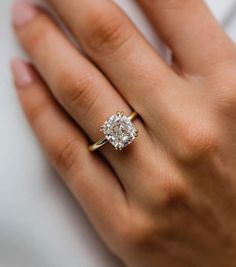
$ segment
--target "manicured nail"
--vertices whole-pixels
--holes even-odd
[[[13,24],[17,27],[21,27],[23,26],[33,19],[36,14],[37,10],[34,5],[25,2],[19,1],[18,1],[13,5],[12,10],[12,16]]]
[[[16,85],[20,88],[25,87],[31,84],[33,80],[33,75],[32,71],[27,63],[20,59],[13,59],[11,62],[11,67],[13,75]]]

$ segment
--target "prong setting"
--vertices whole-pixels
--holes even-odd
[[[114,146],[116,150],[121,150],[127,146],[134,141],[134,140],[138,135],[138,131],[134,126],[132,122],[129,118],[125,116],[123,111],[118,111],[113,115],[107,119],[100,129],[104,134],[107,140]]]
[[[134,133],[134,136],[137,137],[138,137],[139,133],[139,131],[137,129]]]

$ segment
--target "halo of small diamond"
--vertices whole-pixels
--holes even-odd
[[[114,146],[116,150],[121,150],[127,146],[132,143],[137,136],[138,132],[134,125],[131,121],[127,116],[125,116],[123,112],[117,112],[117,113],[108,118],[105,122],[101,127],[101,130],[104,134],[107,140]]]

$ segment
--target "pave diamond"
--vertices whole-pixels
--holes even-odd
[[[117,112],[116,114],[107,119],[104,124],[101,128],[101,130],[104,134],[106,138],[117,150],[121,150],[125,147],[129,145],[137,136],[138,132],[129,118],[125,116],[123,112]]]

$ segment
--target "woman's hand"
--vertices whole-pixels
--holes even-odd
[[[224,33],[202,1],[190,0],[139,0],[157,31],[173,52],[174,61],[172,66],[168,66],[115,4],[107,0],[48,0],[77,39],[90,59],[81,54],[69,41],[47,13],[38,8],[25,4],[16,4],[13,9],[13,22],[19,40],[31,59],[35,68],[19,60],[13,61],[12,66],[16,85],[23,108],[41,144],[53,164],[84,209],[98,232],[110,249],[130,267],[185,267],[197,266],[232,267],[236,265],[236,47]],[[139,137],[128,147],[119,153],[110,145],[106,145],[97,153],[90,153],[87,144],[100,138],[99,127],[109,116],[119,110],[123,110],[128,116],[133,108],[141,116],[133,122],[139,130]]]

